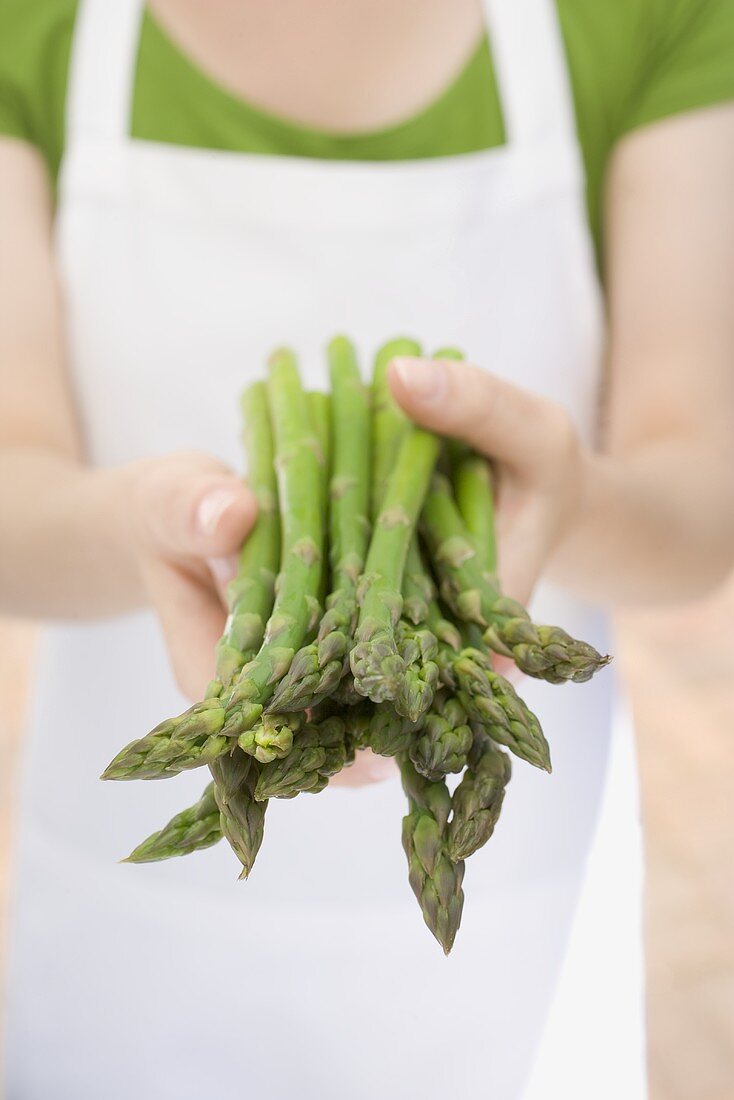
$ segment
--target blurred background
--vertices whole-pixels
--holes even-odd
[[[618,621],[618,655],[636,711],[646,840],[649,1061],[652,1100],[730,1100],[734,1095],[734,805],[732,790],[734,749],[734,577],[723,590],[705,601],[666,612],[628,615]],[[36,633],[32,626],[0,620],[0,869],[0,943],[4,952],[14,777],[25,701],[29,687]]]

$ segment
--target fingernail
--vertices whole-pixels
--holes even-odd
[[[216,531],[220,520],[225,511],[235,503],[238,497],[238,492],[230,488],[220,487],[209,492],[201,500],[196,511],[196,525],[199,533],[205,536],[212,536]]]
[[[405,358],[398,358],[393,361],[393,367],[402,384],[414,397],[423,402],[434,402],[441,398],[445,392],[447,385],[446,371],[443,364],[428,360]]]

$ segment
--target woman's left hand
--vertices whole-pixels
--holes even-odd
[[[491,457],[497,478],[497,531],[499,572],[504,593],[525,604],[554,550],[578,516],[586,490],[587,454],[567,413],[559,406],[475,366],[459,361],[399,358],[390,365],[390,382],[395,398],[413,421],[443,435],[464,441],[476,451]]]
[[[412,420],[443,435],[462,440],[493,459],[498,481],[497,528],[500,570],[504,592],[525,603],[554,548],[572,522],[584,490],[584,452],[570,420],[561,408],[471,365],[454,361],[396,358],[389,371],[394,396]],[[333,785],[361,786],[386,778],[395,772],[395,761],[361,752],[354,764],[332,780]],[[510,671],[511,662],[501,662],[503,674]]]

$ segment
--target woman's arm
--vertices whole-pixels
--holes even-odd
[[[725,577],[734,560],[734,104],[672,118],[625,138],[615,153],[608,177],[606,248],[610,338],[602,449],[593,453],[582,447],[565,414],[556,406],[480,370],[460,364],[395,363],[393,379],[395,395],[412,418],[449,435],[462,437],[497,460],[500,467],[500,564],[507,591],[524,599],[542,570],[582,595],[610,604],[673,602],[707,592]]]
[[[236,476],[211,457],[195,454],[174,455],[111,469],[86,468],[64,359],[62,311],[53,260],[51,203],[44,167],[37,152],[21,142],[0,139],[0,502],[0,608],[21,615],[74,618],[115,613],[152,601],[161,617],[180,683],[191,695],[201,691],[211,671],[213,645],[225,620],[210,562],[234,553],[253,522],[255,505],[251,494]]]

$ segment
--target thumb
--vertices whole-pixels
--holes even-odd
[[[560,407],[485,370],[460,361],[421,359],[400,357],[393,360],[389,370],[389,381],[394,397],[410,418],[421,425],[443,435],[462,440],[479,452],[488,455],[524,475],[541,474],[565,437],[565,414]]]
[[[225,558],[237,551],[254,524],[257,512],[257,504],[254,495],[235,473],[209,456],[187,454],[158,460],[141,471],[135,492],[135,510],[140,536],[147,549],[163,557]]]

